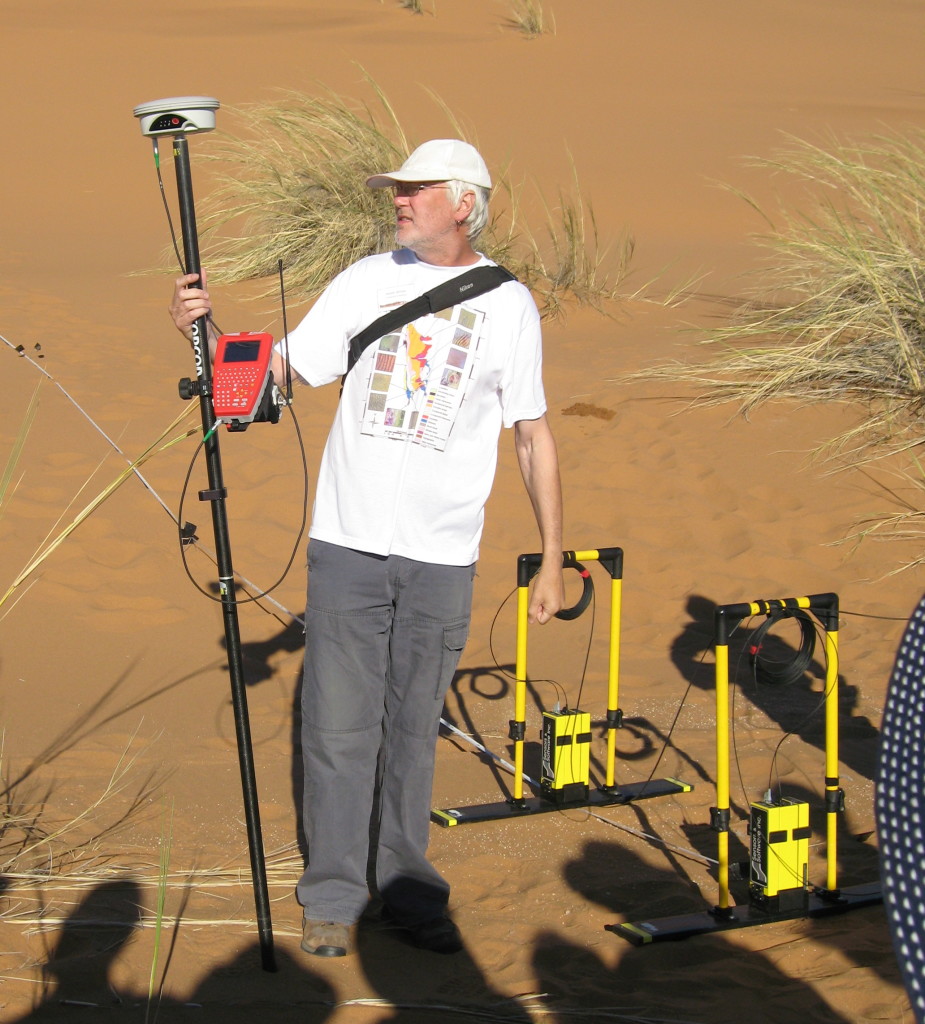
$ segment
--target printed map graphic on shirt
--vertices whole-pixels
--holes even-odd
[[[418,319],[398,332],[384,336],[378,342],[369,379],[362,429],[365,434],[385,437],[443,450],[456,419],[476,363],[484,313],[457,306]]]
[[[410,398],[413,393],[426,386],[425,373],[430,369],[428,359],[432,346],[428,343],[431,339],[420,334],[412,324],[406,326],[409,366],[406,383],[406,397]]]

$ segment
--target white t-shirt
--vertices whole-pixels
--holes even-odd
[[[320,467],[310,537],[377,554],[398,554],[421,561],[465,566],[477,560],[486,502],[494,478],[500,427],[540,417],[546,410],[542,373],[540,318],[529,291],[516,281],[507,283],[436,315],[427,315],[370,345],[347,377]],[[364,258],[337,276],[288,339],[291,368],[313,387],[341,378],[347,367],[347,342],[385,312],[472,268],[440,267],[421,262],[409,249]]]

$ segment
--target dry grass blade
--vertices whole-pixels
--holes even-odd
[[[532,278],[534,290],[541,300],[541,311],[545,319],[559,314],[562,301],[566,297],[602,312],[606,303],[635,296],[621,295],[620,288],[627,278],[634,249],[634,239],[626,232],[615,244],[602,249],[592,206],[584,202],[576,168],[572,163],[573,197],[560,191],[558,208],[555,212],[545,203],[550,251],[549,259],[544,259],[538,246],[532,246],[524,273],[528,279]],[[611,277],[601,270],[614,248],[616,265]]]
[[[190,414],[190,409],[184,409],[182,413],[172,422],[154,443],[132,462],[108,485],[59,533],[43,544],[0,597],[0,608],[15,594],[17,590],[29,577],[70,535],[83,522],[121,486],[126,480],[130,478],[137,468],[143,465],[154,455],[168,448],[190,435],[190,430],[169,441],[164,441],[168,434],[185,418]]]
[[[902,468],[896,471],[899,481],[897,486],[889,486],[882,480],[865,471],[864,475],[887,499],[896,511],[867,518],[859,523],[854,531],[839,543],[858,544],[864,540],[905,542],[920,550],[925,548],[925,468],[919,459],[913,457],[910,461],[913,470]],[[925,564],[925,553],[905,560],[901,560],[883,575],[884,579]]]
[[[206,892],[213,895],[224,889],[250,887],[252,883],[249,865],[243,860],[239,863],[218,864],[206,867],[168,871],[162,862],[156,869],[149,865],[134,865],[131,876],[143,887],[157,889],[163,884],[167,889],[185,892]],[[69,865],[68,870],[50,874],[46,869],[29,870],[13,867],[3,872],[4,878],[10,886],[20,886],[22,890],[40,888],[46,893],[54,890],[71,892],[90,888],[125,871],[125,866],[114,867],[108,863],[85,863],[81,861]],[[267,883],[272,888],[279,888],[283,894],[289,893],[304,868],[303,858],[294,842],[280,849],[268,853],[266,857]],[[24,909],[18,916],[31,921],[35,912]],[[145,791],[146,798],[154,790],[149,785]]]
[[[41,379],[34,390],[20,425],[0,481],[0,516],[12,492],[10,490],[14,474],[21,458],[24,447],[34,421],[38,406],[38,400],[41,384]]]
[[[170,855],[172,841],[173,809],[171,804],[169,816],[165,813],[165,821],[160,840],[160,852],[156,904],[154,916],[154,939],[144,1020],[146,1024],[152,1019],[156,1020],[166,978],[166,968],[159,985],[157,983],[157,971],[160,958],[160,951],[168,884]],[[155,1003],[155,991],[158,995]]]

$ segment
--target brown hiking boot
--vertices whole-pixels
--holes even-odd
[[[339,922],[313,920],[305,918],[303,924],[303,932],[301,942],[301,949],[309,954],[325,957],[335,957],[344,956],[353,951],[349,925]]]

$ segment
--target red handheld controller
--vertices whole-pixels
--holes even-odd
[[[269,381],[273,342],[270,334],[244,332],[237,334],[223,335],[218,339],[213,363],[213,406],[215,417],[223,421],[252,422],[256,416]]]

